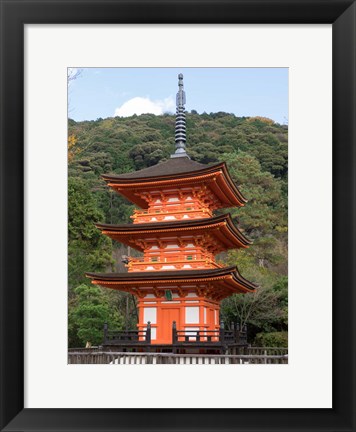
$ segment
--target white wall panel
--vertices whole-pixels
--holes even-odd
[[[185,320],[186,324],[195,324],[199,323],[199,307],[186,307],[185,310]]]
[[[150,320],[151,324],[156,324],[157,320],[157,308],[153,307],[145,307],[144,310],[144,319],[143,317],[144,323],[146,323]]]

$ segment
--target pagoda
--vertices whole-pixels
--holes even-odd
[[[121,225],[96,224],[103,234],[142,253],[138,258],[129,257],[127,265],[128,271],[124,273],[87,273],[93,284],[133,294],[136,298],[139,313],[138,334],[142,335],[150,327],[150,345],[168,346],[177,341],[172,341],[172,329],[185,337],[185,341],[218,342],[220,329],[219,312],[221,300],[236,293],[244,294],[256,290],[256,285],[243,278],[235,266],[224,267],[216,261],[216,255],[225,250],[248,247],[251,243],[234,224],[229,213],[214,217],[214,210],[232,207],[243,207],[247,201],[232,180],[224,162],[211,165],[205,165],[191,160],[186,151],[185,93],[183,86],[183,75],[179,73],[175,135],[176,150],[169,160],[138,171],[117,175],[102,175],[108,186],[139,207],[132,216],[133,223]]]

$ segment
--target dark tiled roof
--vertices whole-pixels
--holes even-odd
[[[228,274],[236,270],[236,266],[230,266],[232,267],[209,269],[190,270],[168,271],[140,272],[111,273],[86,273],[87,277],[96,278],[104,280],[131,280],[133,279],[138,280],[142,279],[145,280],[149,278],[152,279],[172,279],[187,278],[223,275]]]
[[[136,179],[151,178],[166,176],[176,176],[180,174],[193,173],[197,171],[204,170],[208,168],[221,165],[221,163],[210,165],[203,164],[196,162],[192,160],[187,157],[179,157],[177,158],[172,158],[164,162],[159,163],[155,165],[141,170],[123,174],[115,175],[103,175],[102,177],[105,179],[114,179],[118,180],[123,179],[132,180]]]
[[[235,279],[250,289],[254,289],[258,286],[242,277],[235,266],[231,266],[229,267],[209,269],[190,270],[168,271],[132,272],[118,273],[86,273],[87,277],[103,282],[107,281],[116,282],[133,281],[148,280],[146,279],[161,281],[168,280],[191,279],[195,279],[228,275],[230,274],[235,277]]]
[[[173,231],[179,228],[184,228],[207,227],[222,222],[226,222],[232,231],[245,245],[251,244],[252,242],[244,236],[238,228],[234,224],[230,214],[226,214],[224,215],[217,216],[210,218],[194,219],[178,221],[157,222],[134,224],[122,224],[118,225],[104,224],[96,223],[96,227],[102,230],[116,232],[119,234],[122,233],[132,232],[133,235],[137,231],[142,231],[147,230],[151,231],[168,229]]]

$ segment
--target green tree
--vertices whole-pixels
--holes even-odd
[[[262,171],[261,166],[256,158],[245,152],[239,151],[240,152],[228,153],[221,155],[220,159],[226,162],[231,176],[233,180],[238,186],[241,191],[248,200],[248,204],[243,208],[232,209],[231,213],[239,222],[244,230],[249,234],[253,236],[259,236],[269,234],[273,234],[282,228],[286,228],[287,223],[286,218],[286,203],[283,199],[282,190],[282,182],[269,173]]]
[[[274,324],[282,317],[282,311],[278,304],[278,296],[274,290],[270,288],[266,288],[261,286],[254,293],[240,294],[235,294],[224,300],[223,316],[227,322],[236,321],[243,325],[247,324],[261,330],[266,331],[274,330]]]
[[[94,345],[100,344],[103,339],[103,329],[104,323],[108,323],[109,328],[117,330],[122,329],[123,323],[123,318],[117,309],[112,307],[108,302],[106,298],[98,287],[91,285],[80,284],[74,291],[75,299],[74,305],[69,313],[69,343],[70,347],[73,343],[78,342],[83,346],[88,342]]]
[[[169,150],[168,146],[157,142],[145,142],[147,143],[137,145],[133,147],[129,154],[132,159],[133,159],[136,169],[140,169],[154,165],[161,161],[165,158],[169,156]]]
[[[97,208],[97,204],[93,194],[87,188],[85,183],[79,179],[69,178],[68,185],[68,238],[69,242],[68,249],[68,261],[69,287],[71,288],[85,281],[85,272],[92,271],[101,271],[110,266],[112,262],[111,255],[112,250],[111,241],[107,238],[95,227],[95,223],[103,220],[103,213]]]

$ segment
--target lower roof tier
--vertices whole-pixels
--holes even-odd
[[[92,283],[105,287],[122,291],[129,292],[141,298],[145,297],[149,294],[153,294],[157,297],[163,297],[166,290],[170,290],[182,297],[186,296],[188,292],[195,291],[199,297],[206,297],[216,301],[220,301],[224,298],[236,293],[247,293],[256,291],[257,285],[248,281],[242,277],[235,266],[222,268],[194,270],[168,271],[117,273],[86,273],[87,278],[92,279]]]

